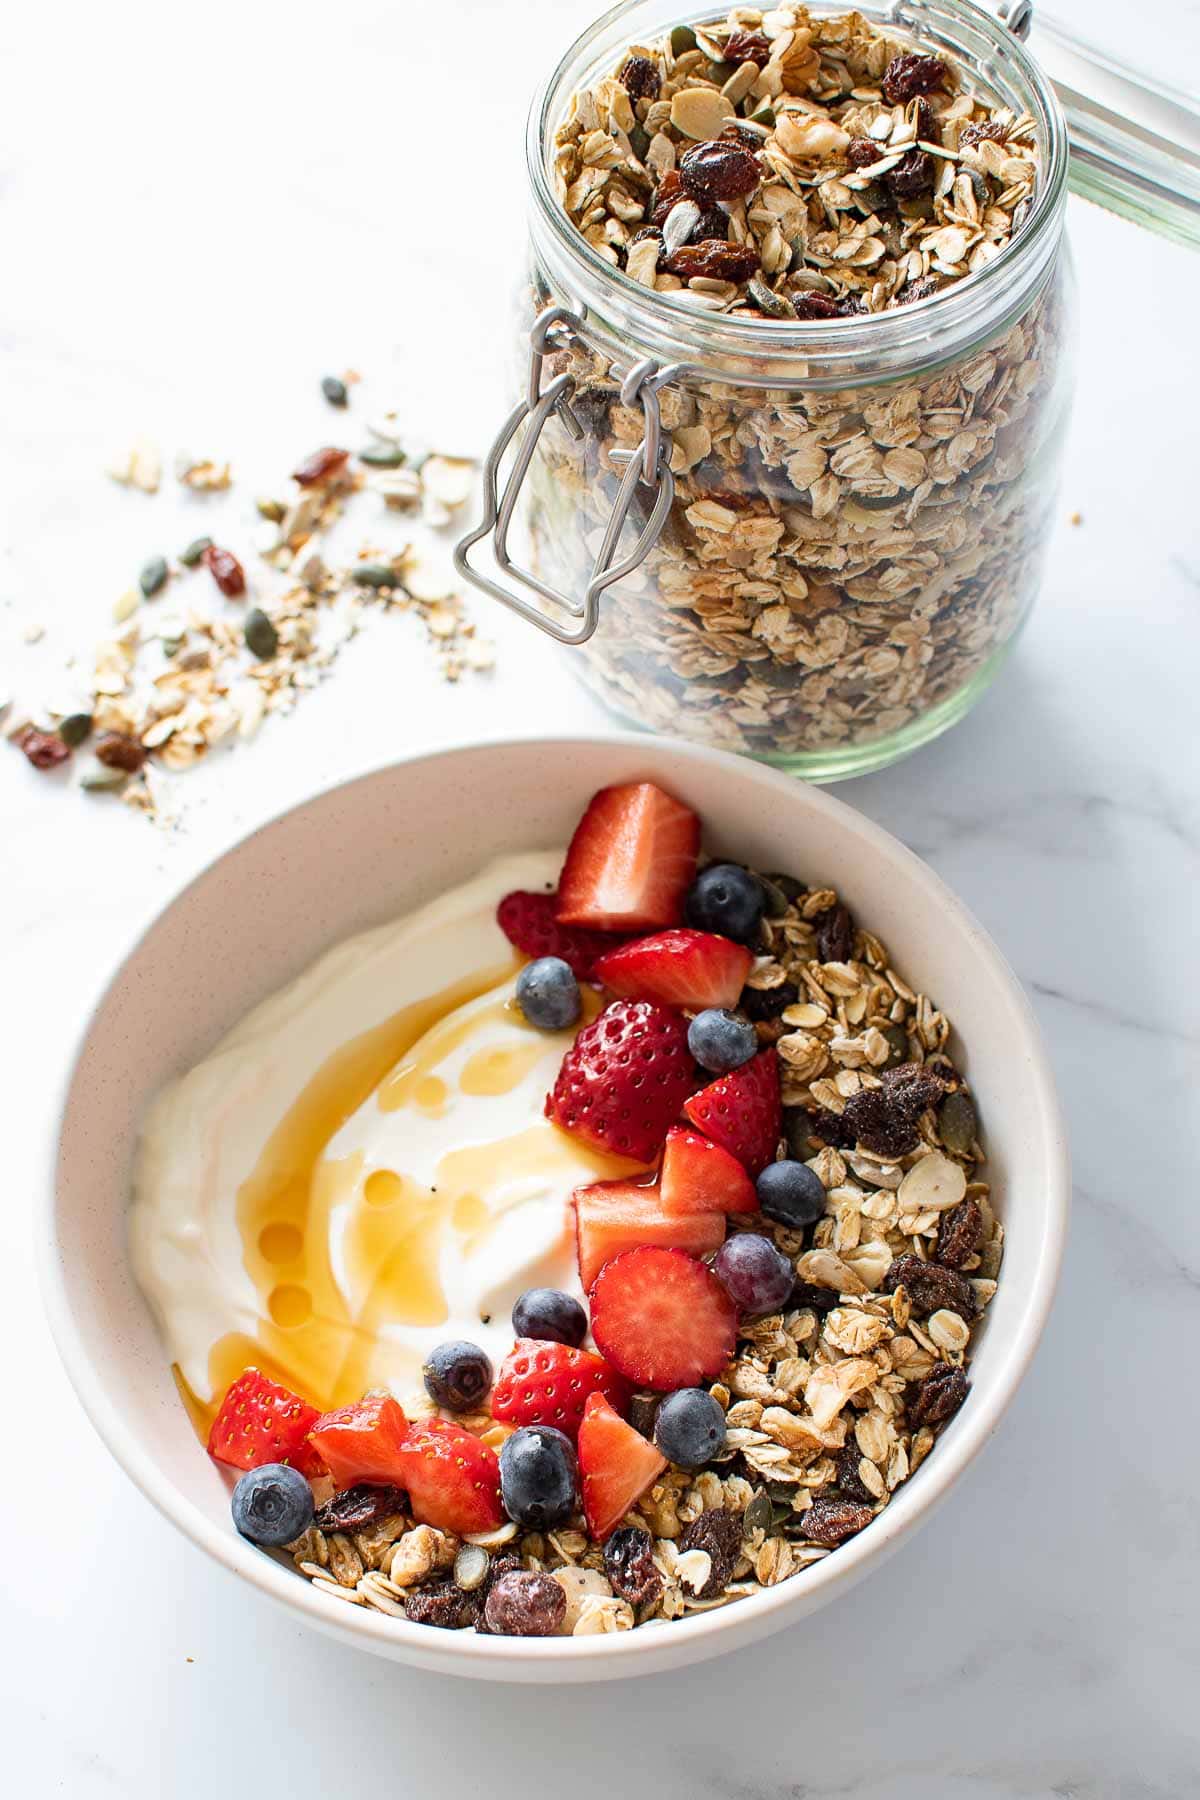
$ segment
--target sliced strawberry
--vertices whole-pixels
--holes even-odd
[[[578,1459],[584,1515],[590,1535],[598,1542],[606,1538],[666,1468],[668,1462],[644,1437],[622,1419],[599,1393],[589,1397],[578,1436]]]
[[[557,921],[559,895],[517,890],[504,897],[497,908],[497,923],[514,946],[532,958],[554,956],[566,961],[580,980],[591,980],[596,961],[621,941],[610,934],[562,924]]]
[[[781,1105],[778,1058],[775,1048],[768,1048],[734,1071],[717,1079],[688,1100],[683,1110],[693,1124],[738,1159],[752,1175],[757,1175],[775,1155],[781,1126]]]
[[[722,1284],[704,1263],[679,1250],[645,1247],[631,1250],[605,1265],[591,1291],[592,1330],[596,1342],[608,1360],[636,1385],[668,1392],[713,1380],[731,1359],[736,1339],[738,1309]]]
[[[464,1428],[452,1422],[435,1417],[410,1425],[400,1450],[400,1484],[407,1489],[414,1519],[442,1530],[461,1534],[492,1530],[501,1524],[504,1516],[500,1498],[498,1459],[494,1450]]]
[[[657,1187],[639,1187],[629,1182],[606,1182],[577,1190],[574,1196],[578,1261],[581,1282],[587,1292],[606,1263],[636,1246],[655,1245],[689,1251],[696,1255],[712,1254],[725,1241],[725,1218],[723,1212],[694,1212],[669,1216],[665,1213]]]
[[[669,1216],[716,1210],[726,1213],[746,1213],[760,1210],[754,1183],[744,1167],[730,1152],[709,1138],[684,1126],[674,1126],[667,1135],[660,1177],[661,1208]]]
[[[628,1383],[597,1354],[556,1342],[519,1338],[499,1370],[490,1400],[493,1418],[518,1426],[537,1424],[552,1425],[574,1439],[583,1417],[586,1402],[593,1395],[604,1395],[621,1414],[627,1410],[630,1396]]]
[[[319,1412],[294,1393],[265,1377],[259,1369],[250,1366],[228,1387],[211,1428],[208,1443],[209,1455],[228,1465],[244,1470],[285,1461],[309,1476],[321,1466],[306,1442]]]
[[[684,894],[695,874],[701,828],[695,814],[651,782],[608,787],[595,794],[572,838],[559,882],[559,923],[627,933],[672,925],[680,921]]]
[[[400,1448],[408,1428],[406,1417],[397,1400],[387,1396],[377,1396],[354,1402],[320,1416],[313,1425],[308,1440],[326,1464],[336,1488],[342,1489],[358,1482],[404,1484],[400,1468]]]
[[[681,1015],[649,1003],[620,1000],[609,1005],[594,1021],[579,1032],[563,1060],[555,1086],[545,1103],[546,1116],[599,1149],[647,1163],[656,1157],[684,1101],[695,1087],[695,1065],[687,1046],[687,1025]]]
[[[731,1008],[736,1006],[754,959],[751,951],[723,936],[687,928],[678,928],[637,939],[608,951],[594,964],[594,977],[617,996],[654,1001],[698,1011],[708,1008]]]

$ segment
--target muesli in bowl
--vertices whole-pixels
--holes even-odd
[[[881,941],[817,877],[704,859],[698,814],[653,782],[630,780],[595,794],[565,853],[507,856],[402,920],[348,940],[263,1004],[155,1102],[142,1128],[131,1230],[135,1271],[159,1321],[182,1396],[213,1457],[233,1472],[232,1521],[252,1543],[289,1551],[301,1573],[329,1598],[435,1628],[530,1637],[615,1633],[711,1609],[803,1574],[874,1522],[967,1398],[973,1333],[997,1286],[1003,1234],[989,1204],[974,1101],[949,1048],[949,1021],[893,968]],[[380,1025],[377,1021],[381,987],[400,1004]]]

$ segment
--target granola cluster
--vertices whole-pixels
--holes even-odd
[[[933,1448],[937,1435],[965,1399],[972,1333],[996,1290],[1004,1236],[989,1204],[974,1104],[950,1052],[950,1021],[896,972],[881,941],[857,924],[834,892],[767,877],[771,911],[743,1005],[764,1045],[774,1043],[783,1062],[785,1151],[808,1160],[826,1190],[825,1214],[807,1231],[747,1218],[739,1228],[767,1233],[795,1266],[795,1287],[785,1311],[743,1325],[733,1361],[710,1390],[726,1413],[726,1442],[718,1459],[700,1471],[671,1467],[602,1546],[589,1539],[580,1516],[556,1531],[523,1531],[514,1523],[465,1539],[413,1521],[396,1489],[354,1489],[329,1501],[290,1551],[299,1569],[330,1597],[445,1628],[578,1636],[617,1631],[717,1607],[797,1575],[869,1525]],[[483,1410],[458,1420],[496,1449],[512,1429]],[[634,1397],[631,1421],[649,1433],[656,1403],[649,1394]],[[557,1586],[518,1587],[504,1579],[516,1572],[544,1575]],[[430,1412],[427,1396],[404,1396],[405,1413]],[[517,1603],[538,1614],[517,1621]]]

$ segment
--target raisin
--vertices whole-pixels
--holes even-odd
[[[983,1218],[978,1204],[969,1196],[942,1214],[939,1224],[935,1258],[942,1266],[960,1271],[966,1262],[978,1252],[983,1238]]]
[[[819,1108],[817,1112],[810,1117],[810,1128],[813,1134],[820,1142],[838,1149],[853,1148],[857,1141],[856,1133],[844,1123],[843,1116],[824,1108]]]
[[[765,136],[742,122],[735,120],[726,125],[721,133],[721,140],[734,143],[755,152],[761,151],[765,142]]]
[[[549,1575],[521,1570],[513,1570],[502,1575],[490,1585],[484,1609],[486,1623],[490,1632],[501,1635],[544,1637],[555,1634],[562,1625],[566,1610],[566,1595],[562,1586]]]
[[[851,140],[845,152],[846,162],[851,169],[858,170],[868,167],[880,160],[882,153],[880,146],[868,138],[856,138]]]
[[[838,303],[832,296],[816,291],[794,291],[789,295],[798,319],[804,321],[836,318],[842,316],[839,311]]]
[[[795,1283],[788,1301],[789,1310],[810,1309],[822,1317],[838,1305],[839,1296],[836,1290],[798,1279]]]
[[[136,739],[117,732],[106,732],[97,739],[94,749],[97,759],[107,767],[133,773],[141,769],[147,758],[147,752]]]
[[[343,472],[349,460],[349,451],[328,445],[316,451],[302,462],[293,472],[293,478],[303,488],[326,483]]]
[[[495,1583],[504,1575],[522,1569],[522,1558],[516,1551],[508,1550],[491,1556],[484,1580],[475,1595],[481,1609],[476,1628],[481,1634],[488,1634],[491,1629],[488,1624],[483,1610],[487,1597]]]
[[[832,962],[843,963],[849,961],[853,953],[855,933],[855,926],[849,910],[839,902],[812,917],[812,923],[816,936],[817,959],[823,963]]]
[[[761,167],[756,157],[749,149],[727,140],[710,140],[696,145],[685,153],[679,164],[679,172],[684,188],[696,200],[707,205],[720,201],[730,201],[751,194],[761,179]]]
[[[30,725],[14,739],[15,744],[25,755],[31,764],[40,771],[48,771],[68,760],[72,750],[57,733],[44,732]]]
[[[817,1499],[801,1516],[801,1525],[805,1539],[827,1548],[835,1548],[869,1524],[875,1515],[871,1506],[838,1499]]]
[[[659,96],[662,84],[660,71],[656,63],[645,57],[633,56],[627,61],[619,72],[618,79],[632,99],[655,99]]]
[[[404,1603],[406,1619],[414,1622],[450,1630],[466,1629],[478,1623],[479,1605],[476,1595],[459,1589],[450,1578],[443,1578],[426,1586],[412,1589],[405,1596]]]
[[[925,98],[919,98],[916,103],[915,116],[916,133],[917,139],[929,142],[940,142],[940,133],[932,107]]]
[[[698,244],[683,246],[662,264],[664,270],[684,280],[701,277],[739,284],[749,279],[759,268],[759,256],[749,245],[735,245],[715,240],[706,240]]]
[[[841,1116],[843,1129],[854,1132],[854,1139],[879,1155],[895,1158],[914,1150],[921,1139],[917,1124],[923,1113],[937,1102],[944,1091],[944,1081],[935,1071],[916,1063],[904,1063],[883,1071],[878,1088],[862,1089],[847,1101]]]
[[[741,1555],[742,1527],[741,1515],[722,1508],[706,1510],[686,1526],[678,1541],[678,1548],[682,1553],[695,1549],[704,1550],[710,1556],[711,1570],[708,1579],[698,1593],[698,1598],[712,1598],[724,1592],[733,1576]]]
[[[655,194],[648,221],[651,226],[661,228],[673,207],[686,196],[682,180],[677,169],[672,169],[665,174]]]
[[[339,1492],[316,1513],[314,1520],[316,1527],[325,1532],[356,1530],[375,1523],[391,1515],[406,1511],[406,1495],[392,1485],[374,1485],[360,1483]]]
[[[874,1497],[861,1479],[859,1468],[862,1457],[852,1429],[844,1447],[837,1456],[837,1485],[840,1492],[847,1500],[866,1505],[870,1504]]]
[[[884,1291],[891,1293],[901,1284],[906,1289],[914,1312],[925,1317],[941,1308],[956,1312],[965,1321],[973,1320],[977,1310],[974,1292],[969,1281],[955,1270],[925,1261],[913,1252],[896,1257],[886,1272],[883,1282]]]
[[[795,985],[788,981],[777,987],[769,989],[744,988],[738,1003],[738,1009],[752,1022],[758,1023],[777,1019],[784,1010],[798,1002],[799,994]]]
[[[603,391],[594,389],[584,389],[571,394],[569,404],[578,421],[588,435],[598,437],[605,435],[609,422],[611,403],[611,396]]]
[[[884,182],[892,196],[899,201],[916,198],[932,189],[934,178],[933,158],[923,150],[912,148],[904,155],[899,163],[885,175]]]
[[[962,1370],[948,1365],[939,1365],[918,1384],[907,1408],[909,1423],[915,1427],[936,1425],[943,1422],[960,1408],[970,1391],[970,1384]]]
[[[202,559],[222,594],[230,598],[238,598],[245,594],[246,588],[245,574],[241,563],[233,553],[211,544],[203,553]]]
[[[750,61],[761,69],[769,61],[771,53],[771,41],[762,33],[750,31],[738,31],[731,34],[724,45],[724,61],[737,65]]]
[[[637,1607],[656,1599],[662,1588],[662,1577],[652,1558],[652,1539],[647,1531],[634,1527],[623,1527],[614,1532],[607,1540],[604,1547],[605,1570],[613,1590],[631,1605]]]
[[[639,1434],[648,1439],[652,1437],[660,1398],[658,1395],[647,1393],[635,1393],[631,1398],[628,1415],[628,1421]]]
[[[728,241],[728,216],[717,206],[703,210],[687,241],[689,243],[697,243],[707,240]]]
[[[960,148],[969,148],[985,141],[990,141],[1003,145],[1008,140],[1008,129],[1003,123],[992,121],[981,121],[967,124],[960,132],[958,142]]]
[[[912,303],[929,297],[939,291],[941,285],[937,279],[927,275],[906,284],[897,295],[894,304],[901,305]]]
[[[881,85],[882,96],[889,105],[905,104],[916,96],[926,94],[944,85],[947,72],[945,63],[938,57],[913,53],[905,53],[893,58],[885,70]]]

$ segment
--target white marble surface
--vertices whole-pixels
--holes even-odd
[[[0,1732],[13,1793],[77,1797],[292,1793],[605,1797],[614,1791],[734,1800],[1172,1797],[1197,1793],[1200,1584],[1194,1367],[1198,1314],[1196,901],[1200,856],[1195,722],[1200,554],[1196,504],[1194,260],[1080,207],[1072,221],[1083,299],[1079,397],[1049,578],[1039,611],[1008,672],[968,722],[905,765],[840,791],[930,859],[984,920],[1033,992],[1062,1083],[1073,1135],[1078,1199],[1061,1297],[1032,1375],[994,1442],[928,1531],[845,1604],[728,1663],[631,1687],[537,1693],[440,1682],[322,1642],[230,1584],[151,1512],[92,1436],[60,1372],[33,1290],[30,1215],[41,1202],[51,1100],[71,1023],[138,918],[258,819],[323,785],[419,743],[595,717],[538,643],[502,622],[497,676],[449,691],[435,682],[412,628],[386,620],[355,644],[334,682],[247,752],[189,779],[186,830],[170,840],[123,811],[57,790],[6,749],[0,756],[0,974],[7,1237],[0,1328],[3,1380]],[[232,516],[331,423],[313,389],[323,370],[357,364],[432,438],[479,448],[500,406],[508,347],[503,295],[520,261],[519,126],[531,72],[590,10],[589,0],[316,5],[82,6],[11,10],[1,28],[9,63],[0,169],[3,559],[0,563],[0,672],[26,694],[104,626],[108,606],[145,557],[201,530],[202,505],[116,492],[97,473],[108,446],[138,431],[232,455],[242,478]],[[456,93],[485,151],[482,178],[438,135]],[[31,618],[48,626],[36,649],[21,640]]]

